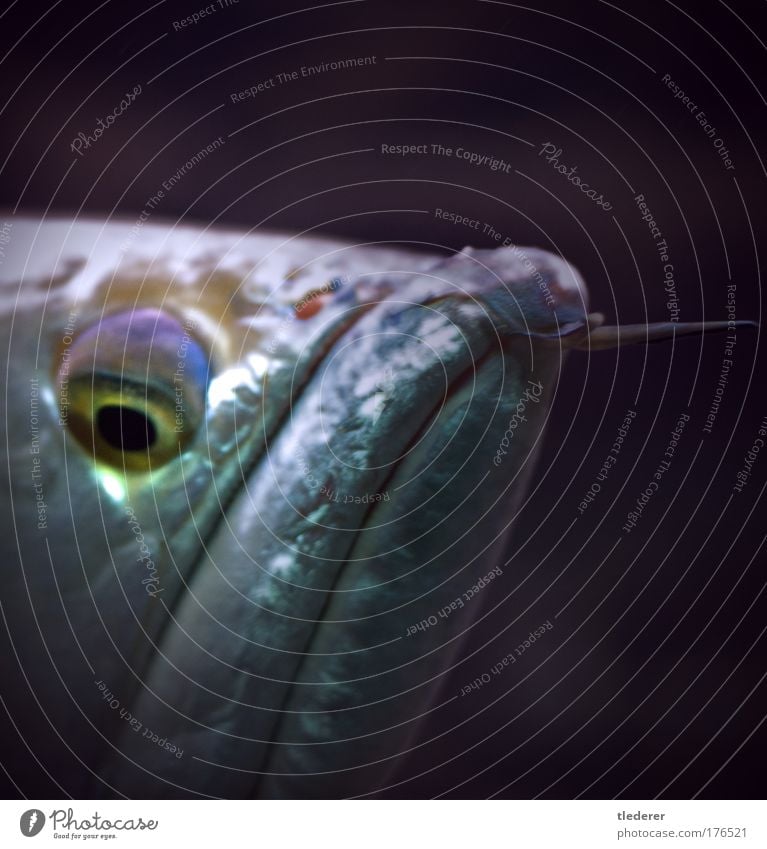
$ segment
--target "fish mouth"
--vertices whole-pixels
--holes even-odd
[[[140,767],[135,772],[121,763],[105,769],[130,790],[145,787],[146,770],[159,777],[159,795],[177,792],[225,795],[281,795],[286,775],[315,774],[330,766],[339,771],[386,705],[412,689],[412,675],[430,678],[403,642],[404,627],[424,609],[489,565],[460,523],[475,524],[488,539],[499,536],[497,510],[487,510],[534,453],[533,427],[520,448],[520,459],[498,474],[487,460],[527,378],[546,362],[537,346],[583,322],[583,304],[539,311],[546,321],[533,321],[526,272],[515,266],[516,280],[496,250],[481,256],[459,254],[427,273],[387,275],[384,290],[363,286],[376,295],[360,304],[354,288],[340,294],[339,310],[354,310],[354,319],[327,338],[298,392],[290,372],[264,383],[263,408],[289,392],[292,402],[258,456],[254,457],[172,608],[136,701],[133,713],[195,755],[195,771],[177,768],[122,733],[119,747]],[[435,568],[433,553],[442,549],[448,561]],[[446,527],[439,516],[460,516]],[[326,331],[316,315],[318,335]],[[465,492],[478,493],[467,505]]]
[[[535,343],[561,346],[562,339],[581,331],[587,322],[582,302],[570,300],[549,311],[545,323],[529,320],[527,312],[535,301],[526,287],[510,287],[499,251],[465,252],[437,266],[432,273],[392,274],[374,282],[366,300],[341,305],[352,309],[339,320],[338,315],[311,330],[322,340],[315,346],[309,333],[305,343],[314,361],[299,376],[298,366],[280,382],[264,379],[261,409],[281,406],[281,394],[288,394],[292,402],[242,474],[243,490],[262,464],[271,467],[276,495],[304,521],[321,531],[357,534],[361,526],[358,513],[328,525],[323,519],[328,504],[368,504],[371,515],[405,462],[429,438],[447,401],[471,380],[475,388],[478,370],[494,360],[502,370],[510,345],[535,368]],[[486,271],[476,280],[466,280],[466,264]],[[439,455],[419,475],[426,474],[457,436],[452,432]],[[345,563],[345,556],[326,558],[329,563]],[[230,505],[226,503],[220,518],[226,523]],[[283,538],[286,549],[301,553]],[[236,491],[231,502],[243,496]],[[296,493],[305,497],[293,502]],[[371,290],[379,299],[368,298]]]

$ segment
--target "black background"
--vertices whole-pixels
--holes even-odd
[[[590,287],[592,307],[623,323],[668,318],[661,263],[633,196],[643,193],[668,242],[682,320],[726,319],[726,286],[737,284],[737,317],[759,319],[767,215],[764,5],[756,2],[534,2],[531,6],[484,2],[234,3],[177,32],[172,24],[201,6],[173,3],[13,3],[2,16],[0,206],[19,211],[134,216],[187,159],[220,135],[227,141],[168,193],[153,219],[217,222],[234,226],[319,230],[356,239],[423,243],[441,251],[495,244],[488,236],[434,218],[438,206],[490,223],[506,237],[559,252],[580,269]],[[517,523],[514,558],[492,590],[495,609],[476,628],[444,697],[485,671],[547,619],[556,625],[504,675],[434,714],[417,751],[388,795],[482,797],[759,797],[764,795],[765,650],[763,456],[742,494],[731,489],[767,409],[757,332],[738,331],[735,360],[711,435],[702,432],[723,364],[723,337],[572,357],[560,384],[533,493]],[[674,424],[688,406],[691,420],[660,491],[631,535],[620,529],[661,458]],[[284,71],[356,56],[377,56],[374,65],[285,82],[237,104],[229,96]],[[510,175],[450,157],[382,155],[381,145],[427,142],[494,155],[511,163]],[[628,408],[638,410],[631,436],[599,498],[574,525],[579,501],[594,480]],[[547,140],[613,206],[609,212],[582,195],[538,153]],[[81,158],[69,148],[78,131],[89,133],[137,83],[143,94]],[[661,79],[668,73],[714,125],[735,166],[727,171],[713,141]]]

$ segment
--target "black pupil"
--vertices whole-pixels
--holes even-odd
[[[137,451],[149,449],[155,442],[157,437],[155,428],[150,418],[139,411],[121,405],[108,405],[100,408],[98,412],[97,421],[99,431],[104,440],[111,446],[122,451]]]

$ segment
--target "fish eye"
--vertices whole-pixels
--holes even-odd
[[[192,322],[182,324],[174,317],[153,308],[111,314],[74,336],[61,349],[56,377],[61,421],[82,446],[100,462],[129,471],[141,472],[160,467],[177,457],[198,430],[204,416],[209,375],[209,358],[194,334]]]

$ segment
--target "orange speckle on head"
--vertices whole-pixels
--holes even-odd
[[[308,293],[298,302],[294,306],[296,317],[300,320],[306,320],[311,318],[317,314],[322,309],[328,294],[317,291],[313,291]]]

